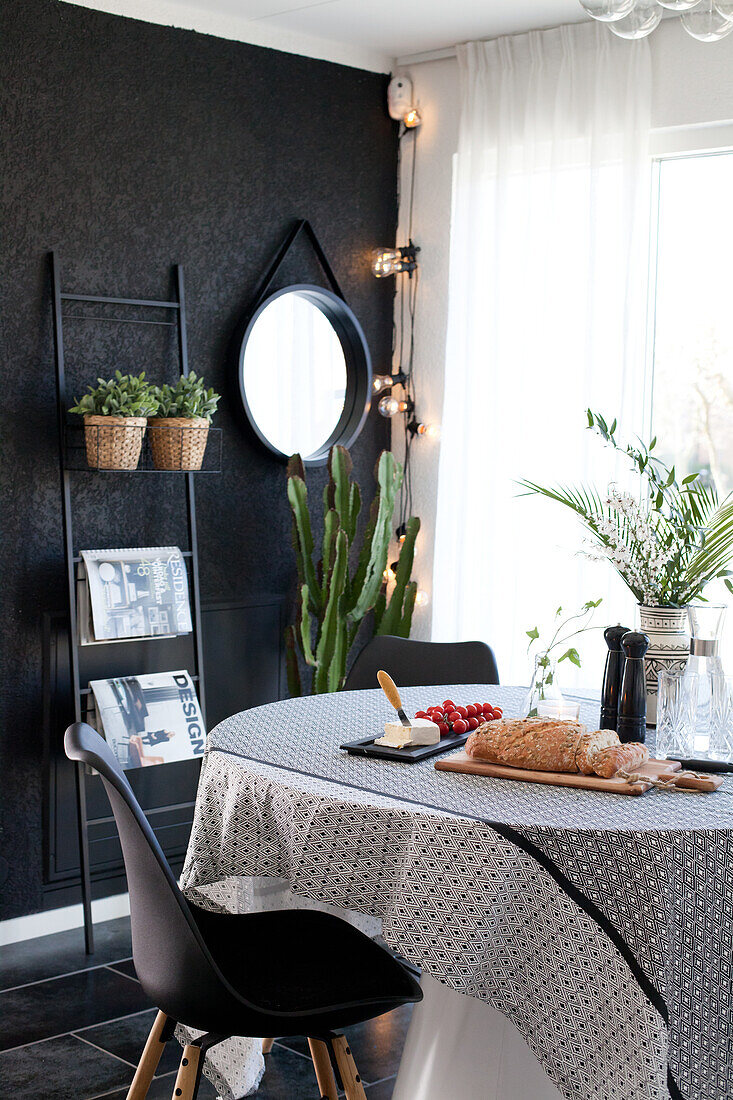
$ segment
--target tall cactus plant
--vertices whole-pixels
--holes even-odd
[[[286,629],[286,645],[288,683],[291,696],[303,695],[299,657],[312,671],[310,690],[313,694],[338,691],[345,681],[347,657],[369,612],[373,610],[374,633],[409,636],[418,584],[410,579],[420,521],[410,517],[400,553],[394,586],[388,602],[383,580],[388,558],[396,495],[402,483],[402,468],[389,450],[381,453],[376,469],[377,488],[360,548],[357,553],[357,523],[361,507],[361,493],[357,483],[351,481],[352,463],[348,452],[338,445],[331,450],[328,466],[329,479],[323,493],[323,531],[320,561],[314,562],[315,547],[303,462],[296,454],[288,465],[288,497],[293,519],[293,543],[296,554],[299,588],[296,622]]]

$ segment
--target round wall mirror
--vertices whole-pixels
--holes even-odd
[[[337,443],[348,447],[359,433],[368,412],[371,395],[371,361],[366,341],[355,315],[341,298],[324,288],[303,284],[290,286],[271,294],[258,306],[247,325],[239,351],[238,376],[241,397],[248,420],[265,447],[283,459],[299,452],[307,465],[319,465],[326,461],[330,447]]]

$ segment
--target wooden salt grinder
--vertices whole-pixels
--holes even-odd
[[[608,649],[605,667],[601,699],[600,729],[616,730],[617,724],[618,707],[624,662],[621,646],[621,638],[628,632],[628,628],[620,625],[614,625],[605,629],[604,636]]]
[[[644,672],[644,656],[650,643],[649,637],[642,632],[629,631],[621,638],[621,647],[625,659],[618,708],[616,731],[621,742],[645,742],[646,732],[646,688]]]

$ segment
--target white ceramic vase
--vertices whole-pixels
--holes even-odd
[[[639,605],[640,629],[650,638],[650,644],[645,657],[645,672],[647,703],[647,725],[656,726],[658,676],[660,671],[682,671],[687,664],[690,650],[690,640],[686,607],[679,608]]]

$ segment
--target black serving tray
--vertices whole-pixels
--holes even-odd
[[[451,735],[441,738],[437,744],[416,746],[407,746],[403,748],[396,748],[374,744],[375,736],[342,744],[340,748],[346,750],[349,754],[410,763],[418,762],[427,758],[442,754],[453,749],[463,746],[468,739],[469,733]]]

